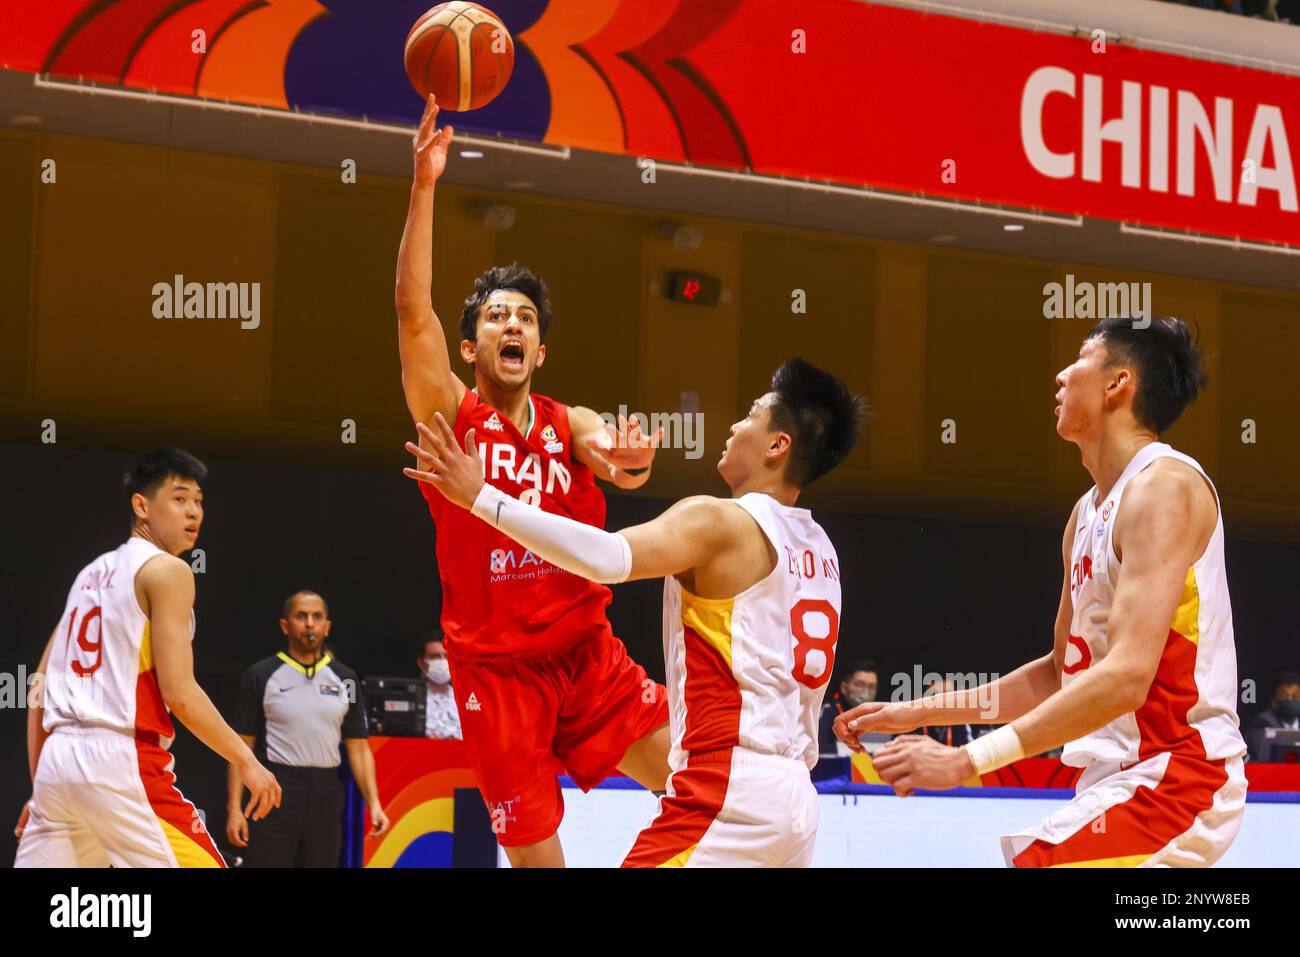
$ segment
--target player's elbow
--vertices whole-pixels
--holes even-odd
[[[192,712],[198,696],[202,694],[201,690],[195,681],[191,678],[163,679],[160,675],[159,680],[159,690],[163,700],[171,712],[177,716],[184,723],[186,716]]]
[[[427,304],[423,304],[405,295],[399,294],[395,304],[399,328],[404,333],[408,335],[416,335],[423,329],[427,322],[431,311]]]
[[[1110,702],[1116,717],[1136,711],[1142,707],[1148,696],[1153,676],[1147,670],[1133,667],[1121,667],[1116,670],[1107,684],[1110,690]]]

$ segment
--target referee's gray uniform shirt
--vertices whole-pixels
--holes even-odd
[[[260,821],[249,821],[249,845],[242,851],[245,867],[338,867],[343,824],[344,790],[339,774],[341,739],[368,738],[363,694],[356,672],[324,654],[314,666],[305,666],[284,652],[252,664],[241,679],[232,726],[237,733],[255,738],[254,751],[275,775],[282,788],[282,805]]]

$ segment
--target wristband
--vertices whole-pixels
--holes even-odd
[[[995,771],[1024,757],[1023,747],[1018,735],[1011,725],[1006,725],[965,745],[964,747],[977,773],[981,775]]]

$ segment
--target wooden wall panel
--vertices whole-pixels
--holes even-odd
[[[856,392],[870,397],[875,326],[875,259],[872,247],[862,242],[749,230],[743,233],[741,279],[741,324],[737,346],[740,359],[735,419],[744,415],[753,399],[769,390],[772,374],[785,360],[798,356],[845,379]],[[870,428],[846,461],[820,484],[839,486],[865,481],[870,461]],[[802,290],[804,313],[792,312],[796,290]]]
[[[34,214],[40,170],[36,154],[35,137],[0,136],[0,239],[0,396],[19,397],[26,395],[28,387],[30,332],[32,318],[31,299],[34,223]]]
[[[936,254],[929,257],[926,277],[925,398],[924,436],[926,471],[974,480],[996,480],[1021,485],[1048,485],[1050,443],[1056,440],[1053,417],[1052,320],[1043,318],[1043,285],[1052,279],[1049,266],[987,257]],[[956,422],[956,442],[942,443],[942,420]]]
[[[406,429],[409,419],[401,394],[394,305],[395,260],[406,212],[406,191],[388,182],[344,184],[338,175],[286,172],[279,177],[276,255],[276,294],[272,330],[271,413],[276,419],[338,426],[345,418],[355,421],[358,429]]]
[[[1300,354],[1300,304],[1293,298],[1250,292],[1228,291],[1223,294],[1223,350],[1220,383],[1222,413],[1219,420],[1220,486],[1226,491],[1254,501],[1294,506],[1300,503],[1300,382],[1295,365]],[[1254,445],[1242,442],[1244,419],[1253,419],[1257,427]]]

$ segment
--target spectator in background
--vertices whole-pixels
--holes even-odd
[[[1266,731],[1270,728],[1300,730],[1300,675],[1288,672],[1281,675],[1274,686],[1270,707],[1259,714],[1251,721],[1247,737],[1250,760],[1258,762],[1283,761],[1283,749],[1274,747],[1268,740]]]
[[[419,657],[416,662],[426,682],[426,713],[425,736],[430,738],[449,739],[462,739],[462,734],[456,702],[453,694],[449,667],[441,631],[434,630],[422,634],[419,639]]]
[[[878,685],[878,670],[874,661],[860,660],[849,665],[831,698],[823,704],[819,724],[819,750],[821,754],[836,755],[840,752],[833,728],[835,718],[845,711],[864,703],[876,700]]]

